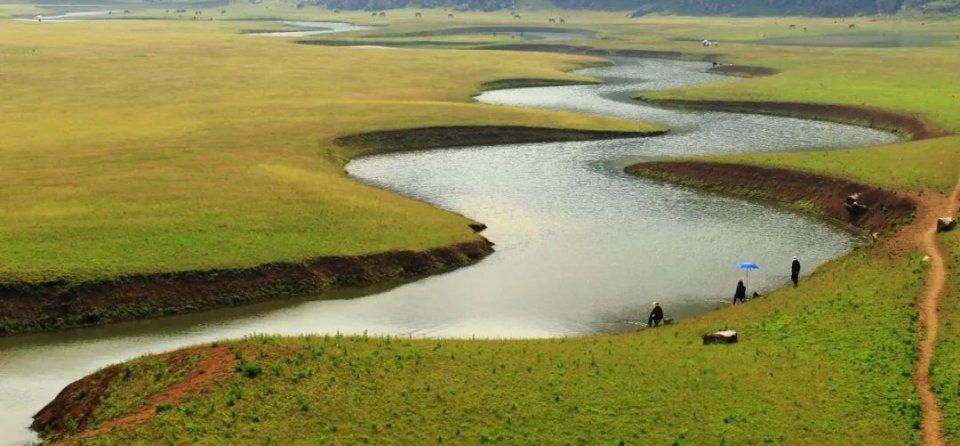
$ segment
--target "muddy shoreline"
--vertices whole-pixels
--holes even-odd
[[[774,202],[787,208],[814,213],[871,233],[889,233],[911,221],[916,211],[917,205],[912,199],[893,191],[862,184],[846,179],[793,170],[728,163],[719,163],[699,161],[656,161],[628,166],[625,170],[631,174],[696,188],[706,191]],[[868,206],[866,212],[855,216],[850,214],[844,206],[844,198],[858,192],[861,196],[861,202]]]
[[[775,115],[834,122],[855,125],[893,132],[913,140],[919,140],[946,136],[950,133],[935,124],[920,117],[872,107],[847,105],[761,101],[688,100],[678,99],[654,99],[639,97],[638,100],[665,107],[680,109]]]
[[[395,251],[357,256],[334,256],[320,257],[300,262],[278,262],[248,268],[135,275],[78,283],[64,281],[4,283],[0,285],[0,336],[32,332],[47,331],[186,313],[282,298],[318,293],[337,287],[362,286],[392,280],[415,278],[447,271],[477,262],[494,252],[493,243],[481,237],[476,241],[421,251]]]
[[[439,126],[400,130],[378,131],[341,137],[335,140],[336,144],[364,152],[375,150],[380,153],[440,148],[511,144],[580,141],[631,138],[666,134],[668,130],[656,131],[606,131],[516,126]],[[527,83],[543,82],[532,79]]]

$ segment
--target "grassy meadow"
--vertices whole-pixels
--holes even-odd
[[[350,181],[343,172],[343,161],[360,153],[333,145],[335,137],[365,131],[434,125],[499,124],[626,130],[654,127],[560,113],[468,104],[483,82],[513,78],[578,79],[565,71],[597,59],[557,54],[454,50],[367,50],[292,44],[291,39],[244,36],[242,30],[278,28],[275,22],[218,20],[104,21],[37,26],[22,22],[0,27],[0,115],[0,142],[0,191],[0,212],[13,217],[0,226],[0,278],[7,280],[104,277],[117,274],[237,266],[326,255],[441,246],[474,238],[463,217]],[[801,287],[641,333],[548,340],[473,341],[352,337],[253,338],[222,343],[263,372],[237,374],[134,428],[86,440],[83,444],[213,444],[227,440],[247,444],[422,444],[427,443],[670,444],[917,444],[920,407],[912,379],[916,356],[916,301],[926,275],[920,252],[886,251],[881,245],[859,249],[822,267]],[[459,41],[479,45],[518,41],[504,36],[402,35],[439,27],[504,24],[543,25],[547,18],[566,14],[567,26],[598,31],[593,40],[558,42],[612,49],[649,49],[716,54],[721,61],[778,68],[777,75],[652,94],[657,98],[801,101],[875,106],[920,115],[950,131],[960,130],[957,42],[950,37],[958,21],[922,21],[902,18],[854,19],[626,17],[621,13],[522,12],[523,20],[512,19],[507,12],[447,14],[433,9],[416,21],[411,10],[389,11],[387,18],[270,4],[230,6],[224,19],[284,18],[349,20],[390,26],[326,39]],[[858,150],[725,156],[721,160],[788,167],[844,176],[889,188],[949,192],[960,174],[960,138],[948,137]],[[959,368],[960,326],[953,321],[960,292],[954,279],[933,374],[944,407],[947,434],[955,439],[960,431]],[[129,380],[116,381],[97,421],[119,415],[145,398],[137,388],[158,389],[172,380],[147,358],[134,363]],[[873,38],[837,37],[837,33],[897,34],[915,46],[874,48],[862,43]],[[730,327],[742,333],[739,345],[703,347],[702,333]],[[952,272],[960,265],[960,238],[953,233],[944,239],[953,254]],[[157,17],[163,10],[134,10],[132,16]],[[720,47],[702,49],[701,38],[719,39]],[[773,45],[769,39],[795,39],[790,45]]]
[[[296,45],[284,39],[240,35],[241,22],[97,21],[48,24],[13,22],[0,27],[0,70],[2,74],[0,116],[0,210],[7,217],[0,227],[0,281],[101,278],[124,274],[250,266],[280,260],[295,261],[317,256],[431,248],[474,239],[466,218],[349,180],[343,171],[344,160],[357,154],[333,144],[335,137],[374,130],[443,125],[514,125],[625,130],[655,129],[655,126],[560,113],[468,104],[483,82],[506,78],[579,79],[564,72],[597,59],[563,55],[486,52],[363,50]]]

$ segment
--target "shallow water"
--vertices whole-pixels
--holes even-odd
[[[146,353],[255,333],[367,333],[421,336],[535,337],[569,335],[637,328],[633,322],[644,317],[653,301],[662,301],[668,315],[680,318],[723,305],[731,298],[736,280],[742,276],[734,267],[741,260],[756,261],[763,269],[749,279],[751,289],[767,290],[785,284],[791,255],[799,255],[807,271],[824,261],[847,252],[858,242],[852,234],[822,221],[743,201],[710,195],[628,176],[621,169],[630,162],[658,156],[852,146],[893,142],[895,136],[871,130],[834,124],[764,116],[669,111],[631,102],[630,93],[729,79],[705,73],[707,64],[658,60],[620,60],[617,66],[580,71],[609,81],[607,85],[569,86],[492,91],[477,97],[482,102],[558,109],[659,122],[674,129],[668,136],[592,142],[511,145],[426,151],[370,157],[354,161],[347,168],[355,177],[465,214],[491,226],[485,235],[497,243],[497,252],[477,265],[411,283],[329,293],[320,300],[305,298],[111,326],[0,339],[0,444],[19,444],[34,437],[26,428],[32,415],[68,383],[105,365]]]
[[[263,36],[296,37],[301,37],[325,34],[338,33],[371,29],[371,27],[352,24],[353,23],[339,22],[307,21],[281,21],[280,23],[300,28],[302,30],[290,31],[264,32],[252,33],[252,35]]]

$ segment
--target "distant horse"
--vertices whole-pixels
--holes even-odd
[[[454,18],[454,14],[451,13],[446,16],[449,18]]]
[[[422,13],[420,12],[416,12],[415,15],[415,17],[422,17]]]
[[[556,23],[556,20],[554,18],[550,18],[548,19],[549,23]]]

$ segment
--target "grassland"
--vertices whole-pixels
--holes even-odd
[[[376,130],[445,125],[515,125],[622,130],[655,129],[645,125],[565,114],[468,104],[482,83],[508,77],[578,79],[563,72],[596,59],[559,55],[334,49],[292,44],[285,40],[238,35],[240,23],[101,21],[41,25],[15,22],[0,28],[3,79],[0,128],[0,211],[7,217],[0,227],[0,281],[31,281],[56,279],[83,280],[128,274],[251,266],[270,261],[294,261],[322,255],[350,255],[401,249],[426,249],[475,239],[466,218],[348,180],[342,169],[345,159],[358,153],[333,145],[335,137]]]
[[[877,246],[858,250],[823,267],[799,289],[781,290],[757,301],[692,318],[672,327],[626,335],[531,341],[412,340],[357,337],[255,338],[224,343],[263,373],[247,373],[247,368],[128,430],[86,440],[89,444],[218,443],[391,443],[710,444],[916,444],[921,407],[912,380],[916,356],[915,304],[926,274],[921,254]],[[426,121],[442,124],[551,123],[558,126],[622,128],[622,123],[543,113],[459,104],[485,80],[530,77],[573,78],[560,72],[586,60],[567,56],[450,51],[377,51],[377,58],[351,55],[338,49],[289,45],[223,33],[252,26],[217,22],[206,24],[109,23],[129,33],[131,42],[109,41],[109,29],[53,38],[35,37],[49,60],[85,60],[74,67],[98,88],[82,92],[51,75],[43,80],[58,89],[30,87],[23,78],[47,65],[40,61],[20,72],[17,107],[40,118],[32,129],[0,123],[5,142],[43,134],[0,156],[21,163],[17,174],[41,182],[59,179],[40,199],[12,199],[4,210],[40,209],[38,203],[51,203],[54,230],[73,224],[84,237],[50,240],[46,253],[92,239],[104,221],[136,221],[189,249],[204,248],[206,265],[232,264],[238,258],[294,257],[319,248],[333,250],[334,243],[309,229],[323,221],[332,232],[359,218],[379,222],[355,231],[375,238],[350,240],[350,252],[447,243],[464,238],[464,219],[349,182],[341,173],[342,160],[351,154],[328,144],[336,134],[382,129],[385,119],[398,129]],[[951,131],[960,129],[956,86],[951,76],[960,65],[948,33],[955,22],[920,23],[901,19],[858,19],[858,30],[927,36],[924,47],[894,48],[772,46],[758,41],[798,35],[786,26],[794,21],[808,26],[807,36],[832,36],[848,25],[820,19],[696,19],[660,16],[633,21],[611,13],[569,17],[568,25],[600,31],[594,47],[722,53],[721,61],[777,67],[777,76],[660,93],[659,98],[803,101],[875,106],[920,115]],[[875,148],[818,153],[743,155],[719,159],[827,173],[895,189],[949,191],[958,174],[958,139],[951,137]],[[951,437],[960,432],[956,325],[944,325],[934,375]],[[369,34],[381,40],[391,31],[454,24],[541,23],[555,12],[536,11],[513,23],[505,14],[463,14],[446,23],[440,11],[430,11],[421,23],[392,10],[384,21],[392,26]],[[91,257],[104,259],[97,272],[113,268],[157,268],[161,259],[135,262],[126,250],[144,246],[117,244],[110,250],[77,258],[75,274],[90,275]],[[148,368],[136,369],[133,380],[114,382],[104,414],[133,406],[131,386],[151,386]],[[739,330],[743,340],[735,346],[701,347],[700,334],[727,326]],[[54,276],[35,256],[3,259],[19,267],[16,276]],[[372,72],[349,80],[369,87],[345,90],[349,64],[362,60]],[[123,62],[124,79],[102,75],[96,57]],[[350,204],[319,202],[329,190],[352,193]],[[104,112],[77,118],[74,108],[92,99]],[[391,89],[373,88],[390,66],[411,76],[390,76]],[[96,40],[107,51],[93,55],[77,49]],[[269,17],[273,11],[251,8],[229,14]],[[701,49],[699,38],[720,39],[720,48]],[[35,223],[10,233],[30,235],[41,217],[26,215]],[[38,43],[24,38],[19,45],[24,58]],[[248,51],[269,52],[266,62],[240,54]],[[105,130],[88,125],[102,121],[127,124]],[[956,293],[943,309],[946,317],[956,313]],[[158,33],[170,47],[152,55]],[[70,207],[75,195],[97,208]],[[160,193],[163,199],[132,203],[135,198]],[[76,167],[78,159],[96,166],[83,172]],[[168,260],[186,257],[180,251],[164,254]],[[171,231],[183,224],[194,237]],[[304,223],[304,216],[322,210],[326,213]],[[106,219],[88,209],[111,209]],[[957,256],[957,237],[945,239]],[[410,234],[408,226],[423,228],[424,234]],[[46,101],[31,111],[30,100]],[[38,245],[53,229],[30,242]]]
[[[852,437],[869,444],[914,444],[919,405],[910,382],[914,356],[913,301],[923,281],[923,268],[917,255],[895,260],[861,250],[830,265],[801,288],[782,291],[761,300],[644,334],[532,341],[415,340],[356,337],[256,338],[223,344],[237,350],[242,361],[259,367],[263,373],[250,378],[243,367],[232,377],[154,417],[147,424],[113,435],[90,439],[85,444],[215,443],[225,440],[238,443],[307,444],[315,442],[389,444],[459,443],[626,444],[839,444]],[[744,338],[737,346],[701,347],[699,337],[705,331],[734,326]],[[131,395],[128,382],[116,381],[116,394]],[[877,262],[892,269],[910,273],[893,276],[875,268]],[[138,374],[130,383],[142,383]]]

